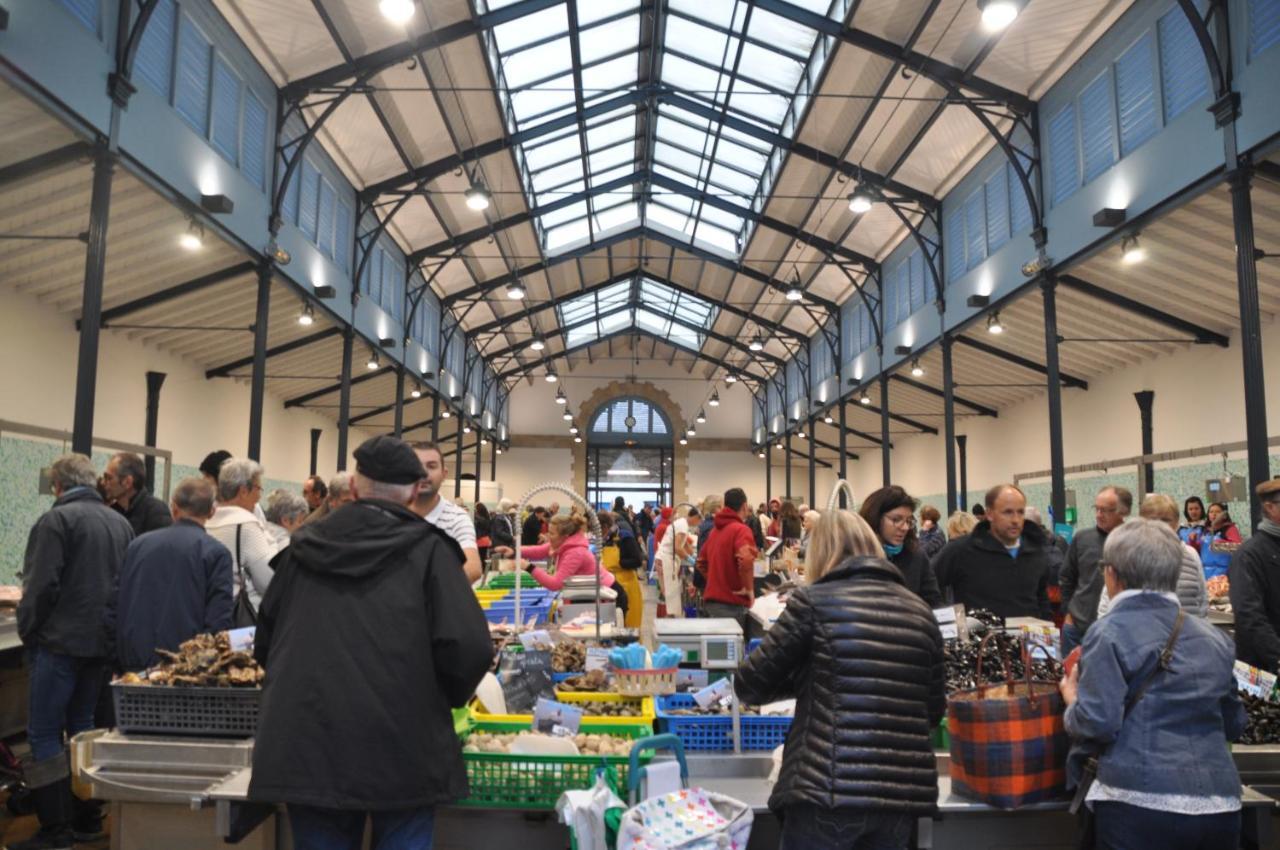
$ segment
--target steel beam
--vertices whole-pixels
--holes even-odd
[[[112,180],[115,167],[115,156],[105,139],[100,139],[94,149],[94,166],[91,197],[88,246],[86,255],[81,314],[83,323],[79,336],[76,385],[73,410],[72,451],[88,456],[92,455],[100,329]]]
[[[1048,375],[1048,367],[1024,357],[962,335],[954,337],[956,342],[973,349],[1001,359],[1042,375]],[[1088,381],[1059,371],[1059,377],[1062,383],[1067,386],[1088,390]]]
[[[343,472],[347,466],[349,426],[350,422],[350,394],[353,381],[350,375],[352,367],[354,338],[354,330],[349,325],[343,331],[342,369],[341,380],[339,385],[340,391],[336,469]]]
[[[230,267],[177,284],[103,311],[100,323],[104,326],[121,318],[163,303],[198,292],[240,276],[249,274],[258,267],[254,261],[246,261]]]
[[[396,388],[395,401],[393,405],[394,413],[394,420],[393,435],[397,438],[402,437],[403,426],[404,400],[404,384],[405,370],[403,366],[396,368]]]
[[[1061,393],[1062,382],[1058,366],[1058,344],[1056,298],[1056,281],[1047,277],[1041,283],[1043,301],[1046,365],[1049,437],[1051,480],[1051,506],[1053,513],[1053,522],[1065,521],[1066,510]]]
[[[879,376],[880,394],[880,401],[881,453],[883,486],[887,487],[892,483],[891,470],[890,423],[889,400],[889,383],[887,374],[883,373]]]
[[[253,460],[261,460],[262,424],[263,420],[266,372],[266,357],[269,322],[270,299],[272,280],[272,267],[270,261],[263,261],[258,268],[258,281],[254,331],[254,339],[251,381],[248,449],[247,456]]]
[[[311,401],[337,391],[342,391],[352,385],[363,383],[395,371],[395,367],[388,365],[353,378],[349,376],[350,368],[346,369],[339,382],[327,386],[287,400],[283,403],[285,408],[300,407]],[[348,359],[346,347],[344,343],[344,361]],[[343,365],[349,367],[349,362]]]
[[[959,498],[960,502],[959,509],[967,511],[966,504],[968,498],[967,479],[967,435],[956,435],[955,439],[958,456]]]
[[[1059,275],[1058,280],[1060,285],[1111,305],[1188,334],[1201,344],[1213,344],[1224,348],[1229,347],[1229,339],[1226,335],[1218,333],[1181,317],[1162,311],[1147,304],[1111,291],[1072,275]]]
[[[65,146],[36,155],[24,160],[0,168],[0,189],[14,182],[39,175],[77,160],[91,157],[93,153],[93,146],[85,142],[75,142]]]
[[[938,434],[937,428],[901,415],[890,412],[887,415],[890,420],[903,424],[927,434],[934,435]],[[885,442],[889,444],[890,449],[893,443],[882,436],[878,437],[867,434],[851,428],[849,432],[861,438],[866,439],[881,447],[883,452]],[[855,409],[863,410],[877,415],[882,414],[882,408],[873,404],[864,405],[859,402],[847,398],[841,403],[855,405]]]
[[[947,512],[947,517],[957,510],[955,435],[955,404],[952,347],[952,338],[944,334],[941,341],[941,350],[944,390],[943,389],[944,409],[944,441]]]
[[[945,368],[944,371],[944,389],[940,390],[927,384],[896,373],[890,376],[893,380],[939,398],[946,399],[945,378]],[[968,408],[980,415],[994,418],[998,417],[998,410],[952,394],[952,399],[955,404],[959,404]]]
[[[268,349],[264,354],[268,358],[291,352],[328,339],[343,333],[342,329],[335,326]],[[252,365],[254,361],[254,357],[246,357],[213,368],[206,371],[206,380],[218,377],[229,377],[237,369]]]

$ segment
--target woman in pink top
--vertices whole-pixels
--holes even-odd
[[[521,556],[532,560],[541,560],[554,556],[554,570],[549,572],[526,561],[525,568],[540,585],[552,590],[560,590],[568,579],[577,576],[593,577],[598,571],[601,586],[612,588],[618,596],[617,603],[618,608],[625,611],[627,607],[625,595],[621,588],[615,585],[615,578],[609,571],[601,567],[590,547],[585,531],[587,523],[585,517],[570,515],[557,515],[549,521],[549,543],[540,545],[521,547]]]

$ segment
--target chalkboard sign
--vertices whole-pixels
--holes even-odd
[[[539,697],[554,699],[551,652],[532,650],[519,651],[514,647],[507,647],[503,651],[499,667],[499,674],[508,714],[530,714]]]

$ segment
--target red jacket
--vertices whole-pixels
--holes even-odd
[[[725,507],[715,514],[714,524],[697,562],[697,568],[707,579],[703,596],[704,600],[750,607],[754,597],[754,565],[758,552],[752,532],[735,510]],[[734,592],[746,590],[745,594]]]

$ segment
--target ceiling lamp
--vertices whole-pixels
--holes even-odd
[[[720,404],[720,399],[718,394],[718,390],[714,390],[708,402],[709,405],[713,407],[718,407]]]
[[[732,384],[737,382],[738,378],[735,372],[731,371],[727,375],[725,379],[727,384]]]
[[[567,408],[562,415],[562,418],[566,421],[572,421],[573,415]]]
[[[804,295],[803,290],[797,285],[793,284],[786,289],[785,296],[785,300],[793,302],[797,302],[803,299]]]
[[[471,429],[469,424],[464,424],[462,430],[463,434],[471,434]]]
[[[682,446],[687,446],[688,444],[688,439],[684,437],[681,437],[678,442]]]
[[[558,379],[557,375],[553,368],[549,366],[547,369],[545,376],[545,381],[548,383],[555,383]]]
[[[380,0],[379,9],[383,16],[391,22],[397,24],[404,24],[411,20],[415,12],[415,5],[413,0]]]
[[[311,326],[315,321],[313,306],[309,302],[304,305],[303,311],[299,314],[297,321],[299,325],[306,326]]]
[[[369,358],[366,364],[368,370],[377,370],[380,365],[379,356],[377,352],[373,350],[371,350]]]
[[[480,439],[480,444],[482,445],[486,445],[489,443],[488,442],[487,438],[482,436]]]
[[[918,358],[912,359],[911,368],[911,374],[915,377],[922,377],[925,375],[925,371]]]
[[[803,440],[807,439],[806,433],[803,431],[798,431],[797,435],[799,439]]]
[[[506,294],[509,299],[514,300],[519,300],[524,299],[526,295],[526,290],[518,279],[507,284],[506,289]]]
[[[1136,233],[1132,235],[1124,237],[1121,244],[1122,262],[1127,265],[1131,265],[1139,263],[1145,260],[1147,255],[1145,249],[1139,244],[1138,235]]]
[[[694,425],[690,424],[686,431],[686,436],[691,437],[696,435],[696,429]]]
[[[870,193],[862,189],[860,189],[850,194],[848,199],[850,212],[857,214],[864,214],[868,212],[872,209],[874,201]]]
[[[441,418],[445,419],[449,419],[451,417],[451,413],[446,407],[441,413]]]
[[[766,453],[764,451],[760,451],[757,456],[761,459],[763,459],[766,457]]]
[[[1004,328],[999,317],[999,310],[988,316],[987,323],[987,331],[992,334],[1003,334]]]
[[[763,341],[759,335],[755,335],[751,340],[749,344],[749,350],[753,352],[759,352],[763,350],[764,346]]]
[[[417,399],[422,396],[422,391],[419,383],[415,382],[410,394],[412,398]]]
[[[193,218],[189,218],[187,230],[179,237],[179,245],[184,249],[188,251],[198,251],[203,245],[204,231],[202,225]]]
[[[1017,0],[977,0],[977,6],[981,12],[983,25],[990,33],[1002,30],[1009,26],[1017,17],[1021,10],[1022,3]]]
[[[579,436],[575,436],[573,440],[574,443],[579,444],[582,442],[582,438]]]
[[[706,423],[707,419],[704,409],[700,409],[696,417],[696,423],[701,424]]]
[[[869,406],[871,403],[871,398],[864,389],[861,393],[859,399],[859,403],[865,406]]]
[[[496,447],[495,450],[496,455],[502,455],[504,450],[500,447]]]
[[[570,425],[569,431],[571,434],[576,435],[580,432],[576,425]]]
[[[567,397],[564,392],[562,388],[558,388],[555,399],[555,402],[560,405],[567,405]]]
[[[485,185],[482,179],[477,176],[473,181],[470,187],[465,193],[466,204],[471,210],[479,212],[487,210],[491,204],[492,194]]]
[[[828,413],[824,418],[824,424],[830,425],[834,423],[833,417]]]
[[[536,351],[544,350],[546,346],[545,341],[542,336],[539,335],[534,337],[530,344],[531,350]]]
[[[775,448],[778,450],[783,450],[785,445],[781,442],[780,442],[776,444]]]

